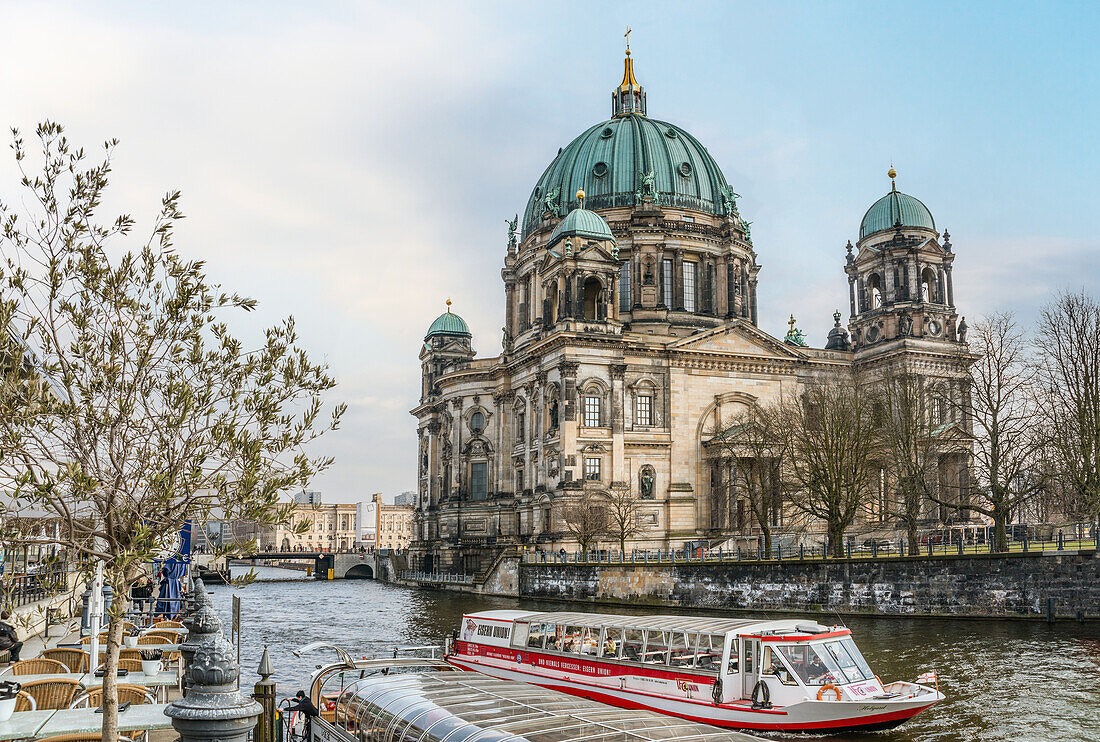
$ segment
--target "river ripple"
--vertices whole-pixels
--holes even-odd
[[[921,619],[851,619],[846,621],[871,666],[882,679],[913,679],[921,672],[935,668],[947,700],[896,730],[829,739],[886,742],[1075,742],[1100,740],[1100,625],[1067,623],[1050,626],[1039,623]],[[310,670],[335,658],[331,653],[317,652],[295,659],[290,650],[314,640],[327,640],[358,656],[388,656],[397,645],[439,644],[456,627],[463,612],[500,608],[592,610],[582,606],[415,590],[369,581],[318,582],[285,570],[258,568],[260,581],[239,591],[225,586],[210,586],[215,605],[228,630],[231,596],[236,591],[242,598],[242,685],[252,684],[264,644],[269,645],[281,697],[306,686]],[[641,612],[602,607],[605,612]]]

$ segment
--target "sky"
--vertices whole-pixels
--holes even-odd
[[[313,453],[335,456],[335,465],[312,483],[328,502],[352,502],[415,488],[416,420],[407,413],[419,400],[421,339],[448,297],[471,326],[479,355],[498,354],[504,308],[500,272],[507,242],[506,219],[523,211],[533,185],[560,148],[610,113],[610,92],[622,76],[623,33],[629,25],[637,78],[646,89],[649,115],[683,126],[708,148],[737,192],[761,263],[759,307],[762,329],[782,338],[791,313],[812,344],[823,347],[835,308],[848,314],[844,251],[867,207],[889,189],[888,167],[898,168],[898,188],[923,200],[955,245],[955,302],[969,321],[994,311],[1014,311],[1025,326],[1057,290],[1100,292],[1100,139],[1095,128],[1100,117],[1100,3],[632,2],[476,3],[361,2],[11,3],[0,1],[0,123],[31,133],[37,122],[52,118],[89,149],[117,136],[112,187],[102,214],[128,212],[147,228],[164,192],[180,188],[187,217],[176,233],[179,253],[205,260],[211,279],[260,301],[259,310],[233,325],[245,337],[292,314],[311,357],[327,361],[339,383],[333,397],[350,405],[341,429],[319,441]],[[16,195],[16,172],[8,149],[0,150],[0,200]]]

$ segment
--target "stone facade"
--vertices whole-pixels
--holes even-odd
[[[355,545],[358,538],[356,514],[356,504],[296,504],[290,524],[261,529],[258,539],[260,548],[280,551],[301,549],[307,551],[321,550],[334,551],[349,549]],[[309,525],[303,533],[295,533],[292,528],[301,521]]]
[[[576,548],[564,527],[563,512],[586,492],[629,491],[640,499],[635,547],[668,548],[755,534],[757,525],[738,502],[726,475],[731,464],[707,446],[708,439],[752,403],[767,404],[798,394],[807,382],[841,368],[871,373],[890,367],[916,371],[963,394],[950,274],[951,246],[926,221],[901,211],[896,224],[861,235],[856,251],[848,245],[853,344],[838,317],[826,349],[804,347],[793,334],[785,342],[759,330],[757,292],[760,265],[748,222],[739,212],[736,194],[701,145],[681,129],[626,110],[620,101],[611,120],[591,128],[561,152],[530,196],[521,240],[512,221],[502,270],[506,307],[500,355],[476,358],[467,326],[450,309],[433,324],[421,349],[422,387],[420,403],[411,411],[418,421],[417,531],[409,566],[422,571],[483,572],[505,547]],[[953,459],[947,481],[965,480],[966,450]],[[777,531],[782,532],[784,506],[776,504]],[[634,80],[629,59],[624,80]],[[838,259],[838,298],[843,290]]]
[[[404,505],[390,505],[383,503],[380,493],[373,496],[375,506],[374,511],[377,518],[375,525],[375,547],[379,549],[407,549],[415,534],[414,519],[414,507]]]

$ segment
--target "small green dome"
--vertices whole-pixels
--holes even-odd
[[[425,337],[425,341],[436,336],[449,336],[470,338],[472,336],[467,324],[460,316],[451,312],[448,307],[448,311],[440,315],[431,325]]]
[[[523,217],[523,237],[528,236],[540,223],[550,197],[550,211],[560,216],[577,205],[575,195],[580,188],[586,193],[585,208],[591,210],[635,205],[644,188],[643,175],[652,173],[652,191],[657,204],[706,212],[721,216],[726,213],[723,191],[729,187],[719,166],[703,145],[684,129],[669,123],[639,115],[625,115],[597,123],[577,137],[560,152],[543,173],[532,192]]]
[[[891,230],[899,220],[903,227],[914,227],[925,228],[935,231],[934,220],[928,208],[918,199],[893,189],[889,193],[874,203],[865,214],[862,220],[860,230],[860,239],[881,231]]]
[[[564,237],[575,236],[587,239],[601,241],[615,241],[612,231],[604,218],[595,212],[582,208],[578,208],[571,211],[556,226],[549,241],[548,246],[553,245]]]

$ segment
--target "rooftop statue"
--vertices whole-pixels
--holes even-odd
[[[558,204],[558,199],[560,192],[560,188],[555,188],[547,193],[544,199],[545,210],[551,212],[556,211]]]
[[[508,246],[509,250],[515,250],[517,242],[516,234],[518,226],[518,214],[511,220],[506,220],[508,227]]]
[[[720,190],[723,205],[727,216],[733,217],[735,216],[739,217],[739,212],[737,206],[737,200],[740,196],[728,185],[723,185]]]

